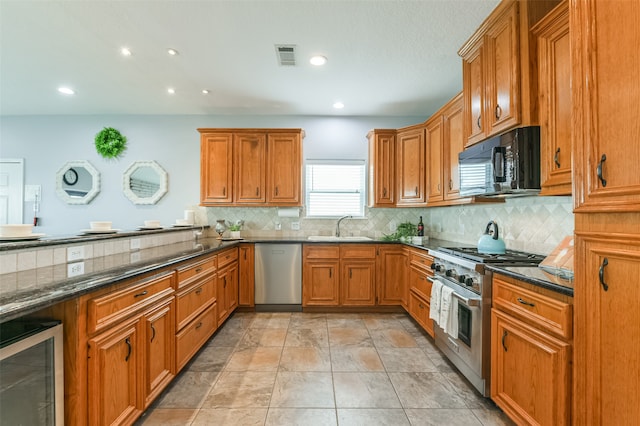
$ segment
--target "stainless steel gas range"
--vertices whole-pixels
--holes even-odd
[[[434,328],[436,345],[473,385],[483,396],[490,396],[490,338],[491,324],[490,315],[492,299],[491,292],[491,272],[484,269],[487,263],[504,266],[535,266],[543,260],[544,256],[509,250],[505,254],[493,255],[478,253],[477,249],[472,247],[439,247],[437,250],[430,249],[429,254],[435,258],[431,267],[434,271],[434,281],[438,280],[443,284],[453,289],[453,303],[457,303],[458,321],[458,336],[454,338],[437,325]]]

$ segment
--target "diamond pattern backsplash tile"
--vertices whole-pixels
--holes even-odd
[[[421,215],[425,226],[425,235],[435,238],[468,244],[476,244],[490,219],[497,222],[501,236],[505,241],[507,248],[546,255],[552,251],[566,235],[573,235],[574,223],[571,197],[532,197],[507,198],[504,203],[468,205],[434,208],[392,208],[388,209],[370,208],[365,209],[365,218],[347,219],[341,223],[341,235],[366,236],[376,239],[395,232],[397,225],[404,222],[417,223]],[[225,219],[229,224],[243,219],[245,224],[242,232],[245,237],[305,237],[311,235],[333,235],[335,231],[336,219],[313,219],[304,217],[304,208],[301,209],[299,218],[279,217],[277,208],[212,207],[204,208],[196,208],[197,223],[206,222],[213,227],[218,219]],[[299,222],[300,230],[291,230],[292,222]],[[281,231],[276,231],[276,223],[281,224]]]

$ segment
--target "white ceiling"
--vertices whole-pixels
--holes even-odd
[[[129,0],[109,1],[87,0],[0,0],[0,115],[141,114],[342,115],[425,116],[433,112],[462,88],[461,63],[457,51],[495,6],[499,0],[341,0],[246,1],[242,0]],[[296,44],[298,64],[294,67],[279,66],[273,44]],[[319,68],[308,63],[314,53],[326,56],[329,63]],[[64,84],[76,90],[75,96],[60,95],[56,89]],[[118,52],[123,45],[130,48],[134,55],[126,59]],[[335,110],[331,106],[337,99],[345,103],[345,109]],[[165,51],[169,47],[177,49],[180,55],[171,58]],[[176,95],[167,94],[167,87],[175,87]],[[211,90],[207,96],[200,93],[203,88]]]

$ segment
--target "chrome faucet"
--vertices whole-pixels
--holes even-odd
[[[352,218],[352,216],[350,215],[345,215],[347,216],[340,217],[337,222],[336,227],[335,235],[336,237],[340,237],[340,224],[343,219]]]

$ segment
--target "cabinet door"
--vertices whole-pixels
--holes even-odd
[[[443,173],[443,144],[444,140],[443,117],[440,113],[435,119],[428,121],[426,128],[427,163],[428,177],[427,183],[428,193],[428,202],[433,202],[442,201],[444,196]]]
[[[266,163],[266,135],[263,133],[236,133],[234,136],[234,143],[235,157],[234,161],[235,187],[234,191],[235,197],[235,202],[239,204],[245,204],[264,203],[266,199],[265,189]]]
[[[444,119],[443,123],[444,129],[444,157],[443,161],[444,181],[444,200],[452,200],[460,198],[459,194],[460,186],[458,163],[458,154],[463,151],[465,142],[464,133],[464,127],[463,104],[462,93],[454,98],[444,111]]]
[[[570,369],[571,351],[570,344],[550,336],[495,309],[492,309],[491,360],[491,399],[518,424],[569,425],[571,420],[570,390],[571,386],[571,373]]]
[[[575,361],[575,424],[626,424],[640,417],[640,351],[638,345],[640,341],[640,288],[637,278],[640,274],[640,236],[613,234],[610,242],[605,236],[600,239],[578,235],[576,242],[576,272],[575,306],[576,316],[575,341],[576,354]]]
[[[395,205],[395,147],[396,135],[395,130],[381,131],[375,130],[369,136],[369,207],[389,207]]]
[[[428,300],[410,290],[409,295],[409,313],[423,328],[431,337],[434,337],[434,321],[429,317],[430,305]]]
[[[238,271],[237,262],[235,262],[218,271],[218,286],[217,290],[218,312],[218,326],[220,326],[238,305]]]
[[[408,294],[407,277],[408,264],[407,255],[404,249],[400,246],[393,246],[389,247],[381,246],[378,248],[377,271],[376,277],[377,285],[377,305],[401,305],[406,307]]]
[[[327,260],[321,261],[304,262],[303,270],[303,306],[312,306],[316,305],[323,306],[335,306],[339,304],[339,278],[338,274],[339,264],[339,260]]]
[[[513,2],[511,6],[502,14],[488,31],[485,39],[486,47],[486,84],[487,94],[485,111],[487,127],[487,134],[495,134],[514,126],[520,122],[519,104],[520,100],[520,76],[518,24],[518,2]]]
[[[241,306],[246,306],[251,307],[255,306],[255,281],[254,244],[240,244],[239,249],[239,281],[238,304]]]
[[[572,195],[571,183],[572,160],[571,147],[571,77],[568,2],[563,2],[537,25],[535,30],[538,37],[539,96],[541,135],[541,195]]]
[[[159,394],[171,381],[175,374],[175,329],[174,308],[175,304],[173,298],[143,316],[143,321],[145,332],[144,336],[145,362],[144,394],[145,400],[144,406],[146,409]]]
[[[229,267],[227,285],[227,292],[226,296],[227,304],[227,308],[231,314],[237,307],[238,305],[238,294],[239,278],[238,263],[236,262]]]
[[[94,425],[131,424],[141,414],[143,403],[139,386],[142,371],[141,364],[143,357],[143,351],[140,344],[140,321],[139,317],[133,320],[100,334],[89,340],[88,362],[89,424]]]
[[[469,146],[486,138],[486,117],[484,116],[485,104],[485,74],[483,58],[484,50],[484,39],[480,38],[463,58],[463,76],[464,120],[465,146]]]
[[[571,1],[570,18],[571,25],[572,111],[572,134],[575,156],[574,161],[576,181],[574,199],[576,212],[604,211],[640,212],[640,174],[638,170],[640,151],[638,118],[640,114],[640,86],[637,81],[640,70],[640,57],[637,53],[637,47],[640,43],[640,32],[637,25],[640,20],[640,3],[635,1],[622,1],[600,2],[593,0]]]
[[[211,134],[203,133],[201,136],[201,203],[204,205],[232,203],[232,193],[233,133],[215,133]]]
[[[267,198],[267,203],[275,205],[291,205],[296,206],[301,204],[301,133],[269,133],[268,139]]]
[[[425,151],[424,128],[418,128],[399,132],[397,136],[397,176],[398,198],[397,205],[425,205],[426,198],[425,193]]]
[[[343,261],[341,266],[342,274],[340,285],[340,304],[343,306],[371,306],[375,305],[375,261]]]

